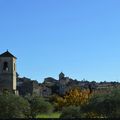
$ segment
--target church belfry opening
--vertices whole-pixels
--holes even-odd
[[[8,62],[4,62],[3,65],[3,69],[4,71],[8,71],[9,70],[8,67]]]

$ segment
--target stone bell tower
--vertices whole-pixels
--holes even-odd
[[[12,55],[9,51],[8,51],[4,52],[4,53],[0,55],[0,92],[5,91],[3,90],[7,90],[11,92],[16,93],[16,57]]]

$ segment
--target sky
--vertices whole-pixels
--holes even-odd
[[[21,77],[26,77],[43,82],[44,78],[49,77],[53,77],[57,79],[60,72],[66,73],[64,74],[74,79],[82,80],[84,78],[90,81],[94,80],[97,81],[120,81],[120,0],[0,0],[0,53],[4,52],[8,49],[11,53],[17,57],[17,71]]]

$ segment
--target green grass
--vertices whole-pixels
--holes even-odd
[[[59,118],[60,117],[60,113],[56,112],[55,113],[45,114],[41,114],[36,117],[37,118]]]

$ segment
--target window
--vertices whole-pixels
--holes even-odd
[[[8,71],[8,62],[4,62],[3,69],[4,71]]]

